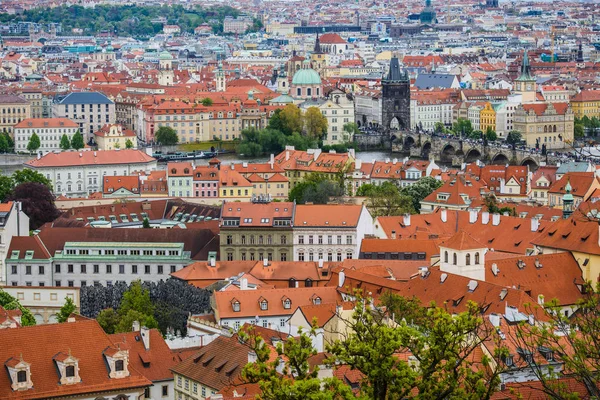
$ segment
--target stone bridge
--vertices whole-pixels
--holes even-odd
[[[410,157],[428,158],[432,155],[436,162],[447,163],[453,166],[459,166],[464,163],[470,163],[479,160],[488,164],[497,164],[528,165],[533,171],[546,162],[546,157],[539,154],[533,154],[526,150],[506,148],[492,144],[485,145],[478,143],[474,143],[456,138],[429,135],[425,133],[407,132],[398,132],[392,144],[392,152],[410,153]],[[547,156],[548,164],[555,164],[559,161],[557,157]]]

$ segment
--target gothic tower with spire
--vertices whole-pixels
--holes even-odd
[[[536,101],[536,93],[537,89],[535,76],[534,78],[531,73],[531,68],[527,52],[525,50],[521,67],[520,75],[515,81],[515,93],[521,94],[522,98],[522,103],[531,103]]]
[[[397,57],[393,56],[390,62],[390,67],[387,76],[382,79],[382,126],[386,131],[401,130],[409,130],[411,126],[410,117],[410,80],[407,72],[401,69],[399,61]]]

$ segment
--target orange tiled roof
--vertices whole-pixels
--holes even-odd
[[[34,168],[55,167],[80,166],[93,164],[100,165],[125,164],[132,163],[149,163],[156,160],[141,150],[127,149],[121,150],[87,151],[70,151],[58,153],[50,152],[38,159],[34,159],[25,163],[27,165]]]

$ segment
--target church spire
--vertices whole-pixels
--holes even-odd
[[[317,34],[314,48],[313,53],[317,54],[321,54],[322,53],[320,45],[319,33],[317,31]]]
[[[530,65],[527,51],[524,51],[523,61],[522,62],[521,69],[521,73],[518,79],[516,80],[521,81],[531,81],[536,80],[532,77],[531,73],[531,69]]]
[[[563,218],[566,219],[568,218],[572,215],[573,211],[574,196],[571,194],[572,190],[572,188],[570,184],[570,180],[568,180],[566,185],[565,188],[565,193],[563,196]]]

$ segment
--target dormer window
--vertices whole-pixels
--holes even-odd
[[[56,364],[60,380],[60,384],[65,385],[71,384],[75,384],[81,382],[79,375],[78,359],[69,354],[61,352],[56,355],[53,358]]]
[[[17,391],[22,391],[27,390],[33,388],[33,383],[31,379],[31,371],[30,364],[24,361],[22,356],[18,357],[12,357],[5,362],[5,366],[8,371],[11,382],[11,386],[12,390]]]
[[[122,350],[119,348],[108,347],[104,352],[105,357],[109,371],[109,377],[113,379],[118,379],[128,377],[130,374],[128,368],[128,360],[129,354],[128,350]]]
[[[316,305],[320,305],[321,303],[321,299],[320,297],[316,297],[313,299],[313,303]]]
[[[291,307],[291,300],[288,298],[286,298],[283,302],[284,309],[290,309]]]
[[[239,312],[241,308],[240,306],[240,302],[234,299],[234,301],[232,303],[232,308],[234,312]]]
[[[264,300],[260,301],[260,309],[263,310],[263,311],[268,309],[268,303],[267,301],[263,299]]]

